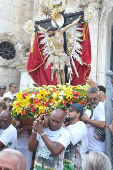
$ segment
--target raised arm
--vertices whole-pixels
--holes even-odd
[[[77,23],[78,25],[78,22],[84,17],[80,16],[79,15],[79,19],[78,17],[75,21],[63,28],[62,27],[60,31],[63,33],[70,28],[76,25]]]
[[[33,127],[34,131],[36,131],[41,137],[46,146],[49,150],[50,152],[51,150],[52,154],[57,155],[61,153],[65,148],[62,144],[58,142],[54,142],[49,139],[46,135],[47,134],[44,134],[43,128],[41,122],[34,122]],[[30,145],[29,149],[29,151],[31,147],[32,149],[32,143],[35,138],[35,135],[33,139],[33,135],[32,137],[32,142],[30,142],[30,139],[29,141],[29,147]],[[36,142],[35,145],[36,147]],[[36,134],[32,134],[34,135]],[[31,146],[30,144],[31,143]]]
[[[85,112],[81,118],[81,120],[92,125],[92,126],[102,129],[106,128],[105,127],[105,121],[95,120],[89,119],[86,113]]]

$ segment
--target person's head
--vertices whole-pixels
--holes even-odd
[[[87,92],[88,100],[88,101],[91,105],[94,109],[99,102],[100,101],[99,96],[98,90],[94,87],[90,87]]]
[[[98,152],[93,152],[88,154],[87,154],[82,163],[82,170],[111,170],[111,164],[110,160],[104,153]]]
[[[0,169],[3,170],[7,170],[5,169],[10,170],[25,170],[26,168],[26,160],[23,154],[20,152],[16,150],[12,149],[5,149],[1,151],[0,154]]]
[[[50,122],[49,126],[50,130],[55,131],[60,129],[62,125],[64,119],[64,115],[65,115],[63,110],[59,109],[55,109],[55,111],[54,109],[50,116]]]
[[[73,123],[80,120],[82,115],[83,115],[83,106],[81,106],[81,105],[77,103],[72,103],[74,104],[67,103],[66,106],[68,107],[67,112],[66,118],[67,117],[69,121],[73,121]]]
[[[6,110],[7,109],[6,104],[4,101],[2,102],[0,102],[0,113],[4,110]]]
[[[12,118],[11,117],[11,113],[7,110],[3,110],[0,115],[0,125],[1,129],[7,129],[11,124]]]
[[[15,93],[16,92],[16,88],[17,88],[15,83],[10,83],[9,86],[9,90],[11,93]]]
[[[106,88],[104,86],[100,85],[98,85],[99,92],[100,91],[101,91],[105,93],[106,93]]]
[[[0,85],[0,95],[2,98],[6,90],[6,86],[4,85]]]
[[[4,100],[6,104],[7,109],[9,109],[9,108],[11,104],[11,98],[7,97],[5,97]]]

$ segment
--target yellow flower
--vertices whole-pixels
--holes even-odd
[[[17,92],[16,97],[19,103],[20,102],[23,100],[22,92]]]
[[[77,86],[76,89],[79,89],[79,86]]]
[[[27,95],[25,99],[22,100],[22,102],[21,106],[27,108],[30,104],[31,103],[30,100],[30,95]]]
[[[40,91],[39,95],[39,99],[41,99],[45,98],[45,90],[41,90],[43,91]]]
[[[28,117],[32,118],[38,115],[42,114],[46,111],[48,114],[52,114],[51,113],[54,108],[62,108],[66,109],[64,103],[72,101],[73,102],[74,100],[73,95],[76,95],[76,92],[78,92],[81,94],[77,100],[78,102],[84,99],[87,99],[86,91],[90,87],[86,85],[83,86],[79,85],[75,86],[71,86],[70,84],[63,85],[59,84],[57,86],[51,85],[45,86],[47,85],[43,85],[43,87],[37,87],[29,88],[25,90],[22,92],[18,92],[16,96],[16,100],[13,102],[12,107],[13,105],[12,114],[15,118],[20,116],[22,118],[27,116]],[[34,116],[32,112],[31,114],[31,108],[29,107],[34,107],[35,109],[35,111]],[[23,110],[26,110],[27,114],[25,115],[23,114]]]
[[[58,98],[57,92],[56,94],[55,91],[52,95],[53,100],[56,100],[54,99]]]
[[[39,108],[39,113],[44,113],[46,109],[47,108],[43,105],[40,105]]]

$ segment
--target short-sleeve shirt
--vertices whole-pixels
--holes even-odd
[[[88,150],[88,141],[87,132],[87,128],[84,122],[80,121],[76,122],[75,124],[71,125],[70,125],[66,127],[71,135],[71,140],[72,144],[70,144],[67,148],[65,152],[64,159],[64,169],[66,170],[71,169],[69,170],[73,170],[77,169],[80,170],[82,165],[82,161],[86,155],[86,154]]]
[[[37,134],[37,141],[39,141],[37,149],[35,162],[34,166],[34,170],[41,170],[45,169],[52,170],[63,170],[63,164],[64,152],[62,152],[58,155],[53,155],[48,149],[40,136],[40,135]],[[65,149],[69,144],[70,142],[70,136],[69,131],[62,127],[60,129],[56,131],[51,131],[48,127],[43,129],[44,132],[50,140],[54,142],[58,142],[64,146]]]
[[[88,147],[90,152],[98,151],[101,152],[105,152],[105,141],[102,142],[98,140],[94,137],[94,128],[91,124],[88,128]],[[105,121],[105,107],[104,103],[100,101],[96,107],[95,108],[93,112],[94,116],[94,120]]]
[[[16,149],[17,143],[17,131],[15,127],[11,124],[8,128],[4,130],[0,129],[0,140],[7,148],[12,149]]]
[[[11,93],[10,91],[5,93],[4,92],[3,99],[6,97],[10,98],[12,101],[16,95],[16,93]]]

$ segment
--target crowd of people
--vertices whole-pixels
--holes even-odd
[[[87,92],[88,102],[91,105],[92,111],[90,116],[84,111],[83,106],[77,103],[70,104],[68,103],[66,104],[67,108],[67,114],[65,115],[64,111],[60,109],[54,109],[49,118],[49,122],[48,127],[44,127],[44,121],[39,117],[33,122],[33,126],[31,132],[26,129],[21,129],[21,131],[16,130],[19,125],[18,121],[13,125],[10,110],[11,112],[11,104],[13,101],[16,94],[16,84],[12,82],[9,86],[9,90],[10,91],[6,92],[6,85],[0,85],[0,151],[0,167],[7,168],[14,170],[33,170],[41,170],[45,169],[52,170],[96,170],[100,170],[104,169],[111,170],[111,163],[109,159],[105,154],[105,98],[103,94],[102,89],[105,93],[105,89],[103,86],[99,87],[92,79],[87,79],[87,83],[91,86]],[[113,134],[113,122],[111,125],[107,125]]]

